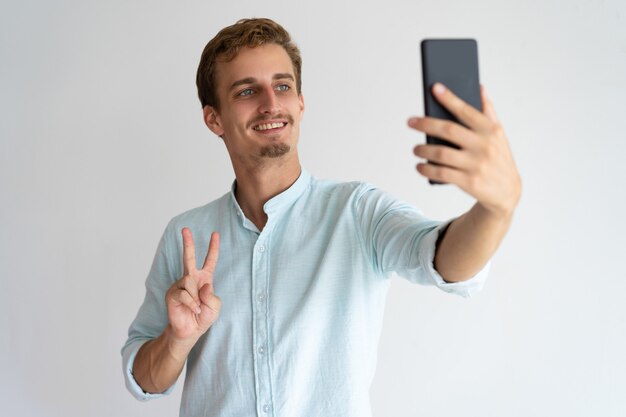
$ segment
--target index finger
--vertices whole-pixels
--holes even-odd
[[[440,83],[435,83],[432,89],[432,91],[437,100],[461,122],[471,129],[478,131],[485,131],[489,129],[491,125],[491,123],[483,113],[457,96],[450,90]]]
[[[218,232],[213,232],[211,237],[207,254],[205,260],[204,264],[203,269],[212,274],[214,272],[218,259],[220,243],[220,237]]]
[[[192,234],[190,229],[186,227],[182,228],[183,250],[183,259],[184,275],[187,275],[191,272],[196,270],[195,247]]]

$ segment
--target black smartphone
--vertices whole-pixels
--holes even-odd
[[[421,43],[422,72],[424,96],[424,109],[427,116],[454,121],[463,124],[437,101],[432,94],[432,87],[437,82],[442,83],[456,95],[480,111],[482,111],[482,105],[480,91],[477,42],[473,39],[424,39]],[[456,148],[457,146],[444,139],[427,135],[427,143],[450,146]]]
[[[463,100],[482,112],[480,91],[477,42],[473,39],[424,39],[421,43],[422,70],[424,94],[424,108],[427,116],[445,119],[459,122],[454,116],[438,103],[432,94],[432,87],[436,82],[440,82],[447,86],[452,92]],[[427,137],[428,143],[442,143],[450,146],[454,146],[447,141],[429,136]]]

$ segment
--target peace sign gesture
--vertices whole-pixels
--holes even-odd
[[[173,331],[173,336],[180,341],[189,341],[194,343],[215,321],[219,314],[221,306],[221,299],[214,294],[213,281],[213,274],[217,263],[219,251],[219,235],[216,231],[212,233],[207,254],[202,269],[197,270],[194,241],[190,229],[185,227],[182,231],[184,276],[174,283],[168,290],[165,297],[170,325]]]

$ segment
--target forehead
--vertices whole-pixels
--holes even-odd
[[[219,89],[227,88],[236,81],[246,78],[254,78],[260,81],[266,79],[271,79],[274,74],[283,73],[288,73],[295,77],[293,66],[288,54],[282,46],[275,44],[267,44],[252,48],[246,46],[240,50],[233,60],[226,62],[217,61],[216,70],[216,84]]]

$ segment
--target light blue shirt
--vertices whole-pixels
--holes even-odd
[[[205,335],[199,340],[189,355],[180,413],[181,417],[240,417],[244,416],[301,417],[370,417],[369,389],[375,373],[377,349],[390,277],[394,272],[415,283],[437,286],[445,291],[468,297],[482,287],[489,266],[471,279],[460,283],[446,283],[433,267],[436,240],[445,223],[429,220],[416,209],[367,184],[361,183],[342,183],[316,179],[304,171],[290,188],[267,202],[264,207],[269,219],[261,232],[245,217],[232,192],[206,205],[181,214],[170,221],[162,237],[146,283],[146,297],[129,330],[129,337],[122,351],[127,388],[137,399],[146,400],[164,395],[144,393],[132,376],[133,360],[142,344],[160,335],[168,323],[164,298],[168,288],[183,275],[181,229],[186,226],[192,230],[196,246],[196,258],[200,268],[205,257],[211,232],[218,231],[221,236],[221,247],[214,280],[215,293],[223,300],[220,316]]]

